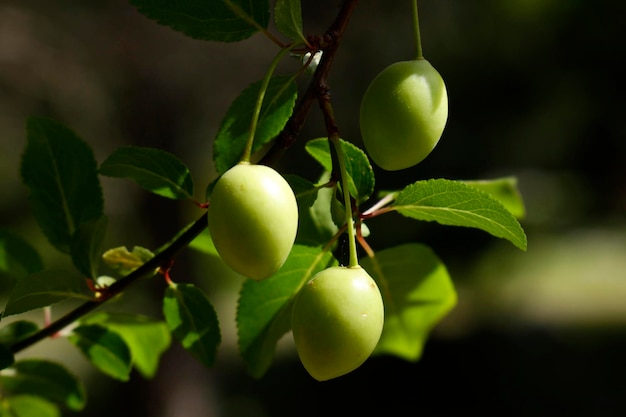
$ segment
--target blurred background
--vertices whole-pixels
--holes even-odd
[[[527,253],[480,231],[420,223],[390,214],[370,221],[370,245],[377,250],[402,242],[417,241],[430,245],[447,265],[459,293],[459,304],[434,331],[419,362],[411,363],[388,357],[373,357],[354,373],[322,384],[310,379],[298,361],[288,335],[280,343],[275,362],[265,377],[257,381],[246,374],[237,353],[234,318],[240,277],[230,273],[217,260],[189,251],[182,254],[173,271],[173,280],[194,282],[203,287],[219,312],[223,338],[215,368],[205,369],[174,343],[152,381],[133,373],[131,383],[118,383],[95,371],[62,339],[46,341],[24,352],[25,356],[57,358],[85,379],[89,400],[84,416],[193,417],[197,416],[244,417],[366,415],[456,416],[465,413],[486,416],[626,416],[626,152],[624,34],[626,3],[615,0],[543,0],[475,1],[421,0],[420,13],[424,54],[447,81],[451,117],[437,149],[419,166],[399,172],[376,171],[378,188],[388,189],[426,178],[475,179],[516,176],[527,208],[522,224],[528,235]],[[174,153],[191,168],[199,199],[214,176],[211,157],[212,140],[230,103],[245,86],[262,78],[277,48],[260,35],[232,45],[192,40],[139,14],[127,1],[0,0],[0,226],[20,234],[41,252],[48,267],[67,264],[44,239],[34,222],[19,175],[20,158],[25,144],[25,121],[28,116],[50,116],[67,125],[92,146],[99,162],[119,146],[132,144],[160,148]],[[358,103],[370,80],[389,63],[414,57],[410,1],[361,1],[354,13],[329,79],[341,136],[359,145]],[[108,247],[140,245],[154,250],[200,213],[195,206],[150,195],[128,181],[102,178],[109,220]],[[303,141],[325,135],[315,105],[300,139],[278,164],[281,170],[315,179],[319,169],[302,151]],[[140,283],[111,308],[159,316],[163,285],[151,281]],[[302,0],[306,33],[321,34],[334,18],[339,0]],[[298,62],[285,62],[284,71],[293,71]]]

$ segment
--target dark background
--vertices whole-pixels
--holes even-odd
[[[202,284],[219,311],[224,340],[214,369],[204,369],[176,344],[164,355],[158,375],[148,382],[134,373],[130,384],[117,383],[94,371],[65,340],[45,341],[23,355],[57,358],[86,380],[89,398],[85,416],[219,417],[371,415],[457,416],[462,413],[484,416],[626,416],[626,155],[624,31],[626,3],[620,1],[544,0],[475,1],[422,0],[420,10],[424,54],[445,78],[450,98],[450,119],[438,147],[421,165],[399,172],[376,171],[377,186],[384,190],[427,178],[475,179],[516,176],[528,211],[521,223],[529,236],[527,253],[479,231],[424,224],[390,215],[372,221],[370,243],[377,250],[399,242],[418,241],[431,245],[447,265],[459,292],[459,305],[435,330],[419,362],[411,363],[388,357],[375,357],[350,375],[323,383],[314,382],[299,364],[288,336],[279,345],[275,364],[261,381],[247,376],[238,357],[233,316],[240,277],[231,275],[218,261],[186,251],[177,262],[173,279]],[[21,234],[41,251],[47,265],[62,264],[34,223],[18,173],[27,116],[51,116],[68,125],[92,146],[99,162],[119,146],[130,144],[157,147],[174,153],[191,168],[199,198],[212,178],[211,143],[228,105],[244,87],[262,77],[277,48],[260,35],[234,45],[195,41],[145,18],[125,1],[0,1],[0,208],[1,226]],[[414,50],[409,1],[361,1],[353,15],[329,79],[337,120],[344,138],[359,144],[358,103],[371,78],[390,63],[411,58]],[[198,214],[197,208],[147,194],[128,182],[103,178],[110,245],[157,247]],[[302,141],[325,135],[315,106],[300,139],[279,163],[281,171],[315,177],[318,167],[302,152]],[[162,285],[139,283],[115,308],[159,314]],[[321,34],[333,18],[340,2],[303,0],[306,33]],[[285,63],[285,70],[294,70],[295,63]]]

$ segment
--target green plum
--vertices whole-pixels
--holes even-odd
[[[229,267],[246,277],[256,280],[260,280],[270,277],[280,269],[290,252],[294,243],[298,226],[298,207],[293,190],[284,178],[275,170],[268,166],[245,163],[239,163],[224,173],[218,180],[211,194],[208,212],[208,227],[218,254]]]
[[[383,169],[393,171],[412,167],[428,156],[437,144],[447,123],[448,113],[448,99],[446,86],[440,74],[427,60],[422,58],[394,63],[387,67],[372,80],[362,99],[360,109],[360,128],[364,146],[373,161]]]
[[[361,366],[374,350],[382,333],[384,318],[384,308],[381,293],[376,283],[362,267],[346,267],[338,266],[328,268],[316,274],[299,292],[294,301],[292,316],[292,330],[297,353],[304,367],[313,378],[319,381],[329,380],[346,374]]]

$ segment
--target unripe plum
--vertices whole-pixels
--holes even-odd
[[[360,128],[364,146],[373,161],[383,169],[393,171],[413,167],[429,155],[439,141],[447,121],[448,113],[448,98],[445,84],[439,72],[425,59],[415,59],[397,62],[387,67],[372,80],[362,99],[360,109]]]
[[[316,274],[299,292],[294,301],[292,316],[292,330],[297,353],[304,367],[312,377],[319,381],[329,380],[346,374],[358,368],[370,356],[377,344],[381,335],[384,319],[384,308],[381,294],[376,283],[362,267],[336,267],[328,268]]]
[[[296,236],[298,225],[298,208],[293,190],[284,178],[275,170],[269,166],[244,163],[239,163],[224,173],[217,182],[211,194],[208,212],[208,227],[218,253],[225,263],[235,271],[253,280],[261,280],[269,277],[278,271],[285,261],[291,250]]]

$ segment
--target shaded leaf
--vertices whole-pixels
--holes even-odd
[[[14,364],[15,362],[15,358],[13,352],[8,344],[0,344],[0,370],[4,369]]]
[[[361,264],[378,283],[382,293],[385,307],[385,321],[381,338],[375,350],[376,354],[391,354],[410,361],[417,361],[421,356],[424,345],[432,328],[456,305],[457,296],[446,267],[430,248],[422,244],[410,243],[376,252],[374,258],[363,258]]]
[[[12,277],[17,278],[42,270],[43,264],[40,256],[36,250],[27,242],[21,237],[5,229],[0,229],[0,271],[5,273]]]
[[[423,181],[418,181],[404,188],[398,195],[395,201],[389,208],[397,211],[404,216],[425,221],[435,221],[444,225],[470,227],[480,229],[496,237],[507,239],[520,249],[525,250],[527,245],[526,236],[520,224],[515,218],[500,202],[490,195],[478,189],[458,181],[439,179],[434,179]]]
[[[95,278],[98,274],[98,269],[102,247],[107,227],[107,218],[103,216],[98,219],[81,224],[76,231],[72,239],[71,246],[71,254],[73,263],[81,273],[90,278]]]
[[[152,378],[156,373],[161,355],[169,348],[171,340],[171,335],[165,323],[145,316],[120,313],[105,312],[107,313],[99,313],[83,320],[83,324],[97,324],[110,330],[120,335],[130,350],[133,364],[142,375],[147,378]]]
[[[77,346],[86,357],[95,367],[107,375],[115,379],[122,381],[128,381],[131,368],[131,353],[128,346],[119,334],[110,330],[103,326],[95,324],[77,326],[67,338],[76,346]]]
[[[167,288],[163,302],[163,312],[169,329],[176,340],[201,363],[208,367],[212,367],[215,361],[217,349],[221,341],[221,335],[217,315],[213,306],[203,292],[192,284],[175,284]]]
[[[125,146],[114,151],[100,166],[99,173],[105,176],[130,179],[146,190],[163,197],[174,199],[192,199],[194,190],[192,176],[187,166],[175,156],[163,150],[145,147]]]
[[[103,196],[97,172],[97,164],[91,148],[70,130],[58,122],[42,118],[29,118],[27,122],[27,145],[22,158],[21,169],[22,180],[29,190],[29,198],[36,220],[51,244],[62,252],[69,253],[72,237],[80,225],[98,218],[103,215]]]
[[[249,135],[252,116],[260,89],[262,81],[257,81],[249,86],[233,101],[219,127],[213,146],[213,156],[216,170],[220,175],[240,161]],[[297,96],[297,85],[289,76],[276,76],[271,79],[265,94],[254,138],[253,153],[277,136],[283,128],[292,113]]]
[[[310,207],[305,204],[298,204],[299,216],[298,222],[299,222],[296,240],[297,244],[312,246],[322,246],[326,244],[339,229],[333,219],[331,208],[334,204],[336,190],[336,187],[325,187],[317,189],[316,199]],[[330,176],[330,172],[324,172],[320,178],[319,184],[323,184],[327,183]]]
[[[132,4],[145,16],[184,34],[192,38],[211,41],[232,42],[244,40],[258,32],[258,27],[267,28],[270,16],[268,0],[256,0],[252,1],[238,0],[194,0],[178,1],[156,0],[130,0]]]
[[[276,0],[274,8],[274,19],[277,29],[286,36],[292,40],[297,41],[306,41],[303,31],[303,26],[301,6],[300,0]]]
[[[293,299],[299,289],[317,272],[325,268],[332,258],[331,254],[324,252],[318,247],[310,247],[295,245],[282,268],[270,278],[262,281],[246,280],[243,284],[239,297],[237,312],[237,321],[239,348],[249,373],[254,377],[259,378],[267,371],[271,364],[278,340],[291,329],[291,311]]]
[[[356,199],[359,204],[365,201],[370,197],[374,190],[375,181],[374,172],[367,156],[362,150],[351,143],[340,138],[340,142],[346,159],[346,167],[349,178],[349,186],[350,194]],[[326,171],[332,171],[332,160],[328,138],[323,138],[307,141],[306,148],[307,152],[324,167]]]
[[[93,294],[86,284],[86,280],[69,272],[54,270],[45,270],[19,279],[10,295],[2,317],[4,317],[51,305],[70,298],[89,300],[93,299]]]
[[[86,395],[84,387],[80,381],[62,365],[51,361],[35,359],[24,359],[17,362],[6,371],[0,374],[0,384],[5,392],[15,395],[26,394],[40,397],[55,403],[62,404],[71,410],[78,411],[82,410],[86,403]]]
[[[11,345],[21,340],[26,337],[31,335],[35,333],[39,330],[39,327],[36,323],[24,320],[18,320],[7,324],[0,328],[0,344]]]

